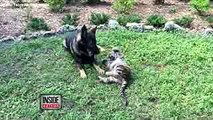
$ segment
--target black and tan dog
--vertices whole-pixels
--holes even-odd
[[[99,73],[99,74],[103,74],[104,72],[98,65],[96,60],[95,57],[98,54],[103,50],[100,46],[97,46],[96,39],[96,27],[88,31],[85,25],[82,28],[76,31],[70,33],[65,39],[63,45],[65,49],[66,50],[70,52],[73,57],[78,69],[79,69],[81,78],[85,78],[87,77],[85,72],[83,68],[83,64],[92,64]]]

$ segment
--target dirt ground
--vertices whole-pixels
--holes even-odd
[[[51,30],[56,30],[60,25],[61,27],[61,21],[64,15],[64,14],[71,13],[75,13],[79,14],[79,25],[86,24],[86,25],[90,24],[89,19],[91,12],[103,12],[109,14],[114,18],[118,15],[111,7],[111,4],[113,0],[106,0],[107,4],[103,4],[91,6],[68,5],[65,8],[64,12],[62,13],[54,13],[49,11],[47,4],[39,3],[36,1],[28,0],[24,1],[25,3],[22,8],[13,8],[11,5],[11,0],[0,0],[0,37],[7,35],[17,36],[24,32],[26,24],[30,17],[28,16],[44,18],[48,25],[50,26]],[[190,8],[189,4],[183,3],[185,2],[180,2],[177,0],[166,0],[166,5],[153,5],[153,0],[139,0],[139,1],[133,10],[132,13],[137,14],[141,16],[143,20],[144,23],[145,21],[147,16],[151,15],[152,14],[160,14],[165,16],[167,20],[172,20],[172,19],[187,15],[188,16],[192,16],[194,19],[191,29],[194,29],[195,31],[199,31],[205,28],[209,25],[208,22],[205,21],[192,10]],[[174,13],[169,12],[173,9],[177,11]],[[209,13],[213,15],[213,11],[212,9]]]

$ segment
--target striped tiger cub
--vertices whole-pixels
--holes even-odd
[[[107,66],[105,67],[109,70],[106,72],[106,76],[108,77],[103,77],[99,76],[99,82],[109,83],[113,82],[117,83],[121,85],[120,93],[123,98],[124,102],[125,107],[126,106],[128,105],[128,101],[125,92],[125,90],[127,86],[128,82],[130,78],[131,72],[130,68],[126,63],[119,49],[117,48],[113,48],[111,52],[108,56],[106,60],[104,60],[104,64]]]

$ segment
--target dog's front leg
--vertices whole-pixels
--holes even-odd
[[[93,65],[98,72],[98,73],[102,75],[103,73],[104,75],[104,70],[100,68],[96,62],[94,63],[93,64]]]
[[[82,78],[86,78],[87,76],[81,64],[77,63],[77,67],[80,73],[80,77]]]

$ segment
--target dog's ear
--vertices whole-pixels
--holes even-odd
[[[85,25],[81,28],[81,36],[82,38],[86,38],[87,36],[87,29]]]
[[[90,30],[90,31],[95,34],[96,34],[97,26],[95,27]]]
[[[85,40],[87,36],[87,29],[85,25],[83,25],[83,26],[80,30],[80,31],[77,35],[77,40],[78,42],[81,41]]]

